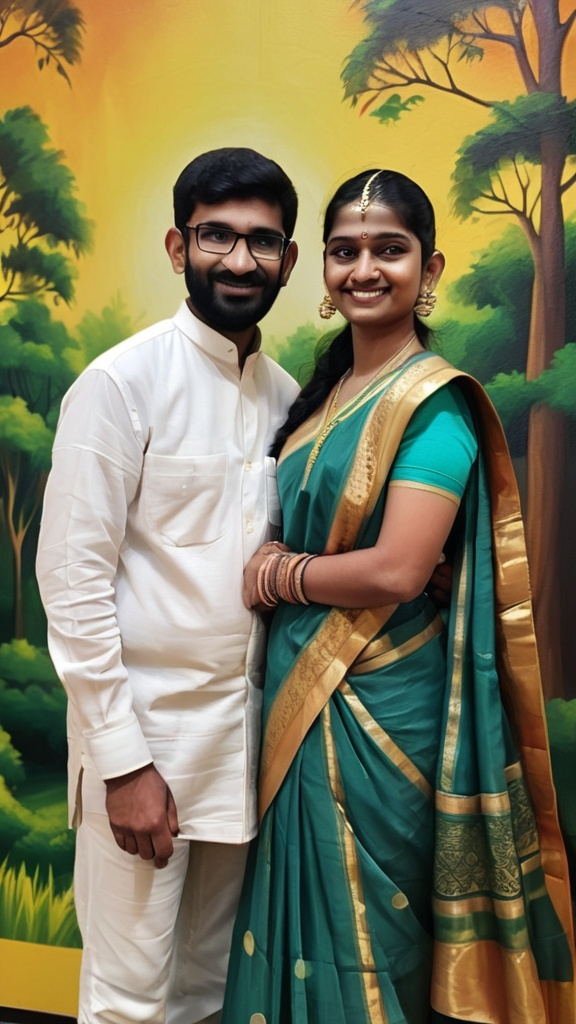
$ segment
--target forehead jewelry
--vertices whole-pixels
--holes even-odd
[[[356,208],[360,214],[361,220],[365,220],[366,211],[371,201],[370,194],[371,187],[374,180],[382,171],[377,171],[367,181],[362,191],[359,204]],[[363,233],[363,237],[365,237]]]

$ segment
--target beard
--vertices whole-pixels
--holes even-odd
[[[256,325],[270,310],[281,288],[282,260],[280,264],[276,280],[272,280],[258,267],[255,271],[242,275],[235,275],[225,270],[213,270],[205,274],[193,268],[187,254],[184,275],[192,308],[207,325],[221,332],[240,332]],[[262,289],[258,295],[231,295],[218,293],[215,286],[216,282],[234,285],[257,286]]]

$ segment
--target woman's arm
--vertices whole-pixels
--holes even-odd
[[[457,502],[434,491],[397,484],[389,489],[381,530],[375,546],[336,555],[317,556],[305,568],[304,591],[308,601],[340,607],[372,607],[409,601],[423,591],[439,559],[457,513]],[[248,607],[262,609],[257,588],[258,569],[271,550],[266,544],[252,557],[245,570],[245,600]]]

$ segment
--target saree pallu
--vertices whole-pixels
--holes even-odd
[[[540,689],[518,498],[501,427],[482,389],[436,356],[425,353],[342,408],[342,418],[318,446],[324,427],[321,411],[298,430],[283,452],[279,475],[288,544],[295,549],[334,553],[375,543],[380,525],[388,475],[406,425],[422,400],[457,378],[477,419],[481,452],[469,478],[459,514],[452,605],[447,629],[427,595],[397,608],[350,610],[282,605],[275,616],[269,644],[260,789],[262,827],[251,853],[233,944],[222,1024],[419,1024],[446,1019],[501,1024],[571,1024],[575,1021],[571,921],[566,863],[556,815]]]

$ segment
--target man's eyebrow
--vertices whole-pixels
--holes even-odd
[[[200,222],[203,226],[219,228],[241,234],[256,234],[260,235],[264,234],[276,237],[284,237],[280,230],[271,228],[267,226],[263,227],[256,227],[247,232],[240,232],[228,223],[223,221],[210,220]]]

